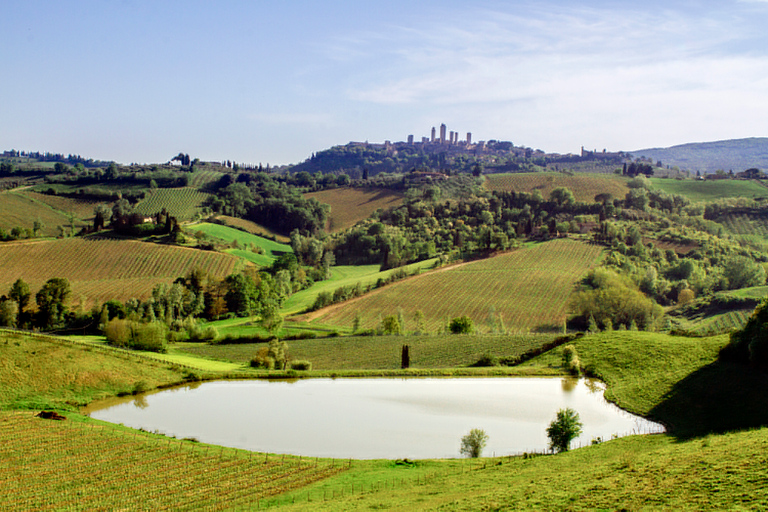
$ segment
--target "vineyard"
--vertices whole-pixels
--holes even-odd
[[[22,278],[29,284],[33,293],[41,287],[45,281],[53,277],[62,277],[69,280],[72,288],[70,303],[77,304],[81,301],[85,307],[113,299],[124,301],[131,298],[144,299],[149,297],[154,286],[160,283],[170,284],[178,277],[183,276],[196,267],[204,269],[212,276],[223,277],[231,273],[237,265],[237,258],[220,253],[134,241],[78,238],[50,241],[0,244],[0,291],[7,291],[16,279]]]
[[[198,170],[197,169],[191,174],[191,178],[189,182],[189,186],[196,188],[201,188],[211,183],[218,181],[224,174],[223,172],[214,170]]]
[[[145,215],[153,215],[159,212],[164,208],[173,216],[177,217],[180,220],[187,220],[192,219],[199,213],[203,203],[210,195],[197,189],[189,187],[175,188],[169,189],[161,188],[148,191],[145,199],[138,203],[134,209],[138,213]]]
[[[695,202],[713,201],[733,197],[758,198],[768,198],[768,189],[757,180],[736,180],[730,179],[708,180],[693,180],[689,179],[683,180],[656,178],[651,178],[651,182],[654,187],[670,194],[681,195]]]
[[[392,190],[379,189],[339,188],[306,194],[306,198],[315,198],[321,203],[328,204],[331,208],[328,228],[328,232],[337,232],[350,227],[360,221],[370,217],[372,213],[379,209],[388,209],[402,204],[403,194]]]
[[[39,220],[43,225],[41,236],[55,236],[59,234],[58,226],[70,226],[70,219],[68,215],[24,194],[15,192],[0,192],[0,228],[9,231],[15,227],[32,229],[35,221]],[[74,220],[76,227],[82,225],[76,215]]]
[[[253,453],[167,438],[142,432],[76,420],[54,421],[36,418],[33,412],[0,412],[0,509],[16,510],[219,510],[237,508],[257,508],[262,499],[299,489],[344,471],[348,465],[342,462]]]
[[[615,198],[624,198],[628,191],[626,184],[627,178],[620,176],[608,174],[601,174],[579,173],[571,175],[562,173],[545,172],[537,173],[491,174],[485,176],[485,187],[493,191],[505,191],[526,192],[531,193],[538,189],[546,200],[555,188],[563,187],[567,188],[573,192],[576,201],[593,202],[596,195],[603,193],[609,193]]]
[[[112,208],[112,203],[108,203],[96,201],[79,199],[61,196],[38,193],[31,190],[24,190],[21,194],[61,212],[65,215],[72,214],[75,218],[83,220],[90,219],[94,216],[94,210],[99,204],[103,204],[108,208]]]
[[[377,290],[361,298],[308,315],[309,319],[326,325],[351,326],[356,316],[360,317],[362,327],[377,328],[382,317],[395,314],[400,307],[407,318],[412,318],[417,311],[423,312],[426,328],[432,332],[443,330],[451,318],[467,314],[482,331],[492,314],[501,317],[507,330],[514,332],[526,332],[532,330],[562,330],[567,313],[568,301],[576,283],[585,272],[597,263],[602,251],[601,247],[567,239],[559,239],[484,260],[456,266],[404,280]]]
[[[498,359],[514,358],[542,346],[554,337],[550,334],[530,334],[487,336],[445,334],[424,336],[387,336],[365,337],[360,336],[296,340],[289,341],[289,351],[293,359],[313,361],[313,370],[395,370],[400,368],[402,344],[408,344],[410,348],[410,364],[412,368],[429,369],[464,367],[474,364],[483,356],[489,355]],[[231,361],[248,364],[261,346],[254,344],[212,345],[187,343],[180,349],[196,356]]]

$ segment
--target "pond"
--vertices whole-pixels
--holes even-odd
[[[373,378],[369,379],[309,379],[293,381],[219,381],[196,384],[89,406],[83,411],[94,418],[182,438],[194,438],[202,442],[263,452],[322,457],[367,459],[384,458],[459,458],[461,438],[474,428],[484,429],[490,438],[482,455],[497,456],[547,450],[548,442],[545,430],[560,408],[569,407],[577,411],[584,425],[583,433],[571,446],[588,445],[592,439],[664,431],[662,426],[626,412],[604,400],[602,383],[586,379],[556,378]]]

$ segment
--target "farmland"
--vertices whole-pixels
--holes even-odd
[[[93,217],[95,207],[100,204],[104,204],[108,207],[112,207],[112,203],[106,203],[95,201],[39,193],[31,190],[25,190],[20,192],[21,194],[46,205],[68,216],[70,213],[78,219],[83,220],[89,219]]]
[[[653,187],[671,194],[682,195],[694,202],[711,201],[734,197],[755,198],[768,198],[768,189],[757,180],[736,180],[730,179],[708,180],[697,180],[687,179],[683,180],[656,178],[650,178]]]
[[[144,215],[153,215],[165,208],[169,214],[176,217],[180,220],[189,220],[194,218],[200,211],[202,204],[210,195],[195,188],[187,187],[170,189],[162,188],[150,190],[144,199],[135,206],[134,211]]]
[[[22,242],[7,243],[0,246],[0,268],[4,268],[0,280],[0,290],[8,290],[16,279],[21,278],[28,283],[33,291],[39,289],[45,281],[53,277],[62,277],[69,280],[72,288],[71,303],[76,304],[81,301],[87,307],[114,299],[124,301],[131,298],[144,299],[149,297],[154,286],[161,283],[169,284],[178,277],[185,275],[191,270],[198,267],[217,277],[224,277],[236,268],[238,260],[232,256],[219,253],[133,241],[77,238],[52,241]]]
[[[395,314],[400,307],[407,318],[412,318],[417,311],[422,311],[427,329],[433,332],[444,329],[449,319],[466,314],[482,329],[492,311],[501,317],[507,329],[513,332],[525,332],[531,330],[562,330],[567,310],[568,299],[578,279],[597,262],[602,251],[601,247],[566,239],[559,239],[484,260],[448,268],[395,283],[338,307],[334,306],[314,313],[309,318],[323,324],[350,326],[356,315],[360,315],[363,326],[369,328],[378,327],[381,317]],[[482,296],[478,296],[476,290],[483,290]]]
[[[401,345],[410,345],[411,368],[430,369],[465,367],[475,364],[482,357],[488,355],[497,359],[514,358],[530,350],[538,348],[552,339],[552,334],[531,334],[490,336],[482,335],[456,335],[446,334],[422,336],[351,336],[328,338],[294,340],[288,341],[291,358],[312,361],[314,370],[395,370],[400,368]],[[194,355],[248,364],[261,346],[257,344],[208,345],[190,343],[184,345],[183,351]]]
[[[485,176],[485,187],[492,191],[503,191],[526,192],[531,193],[538,190],[546,200],[554,188],[565,187],[572,191],[576,201],[593,202],[596,195],[602,193],[607,193],[616,198],[623,198],[629,190],[626,185],[627,178],[609,174],[596,174],[580,173],[571,175],[562,173],[546,172],[534,173],[490,174]]]
[[[328,227],[328,231],[335,232],[351,227],[358,222],[367,218],[375,211],[379,209],[386,209],[402,205],[403,194],[392,190],[379,189],[340,188],[305,194],[309,198],[315,198],[321,203],[330,205],[331,209]]]
[[[70,226],[70,218],[65,212],[58,210],[45,203],[41,202],[37,197],[33,197],[17,192],[0,192],[0,228],[9,231],[16,226],[32,230],[35,221],[39,220],[44,225],[40,235],[47,236],[55,236],[59,234],[58,226]],[[79,226],[83,223],[75,216],[75,225]]]
[[[270,266],[279,255],[292,252],[291,246],[277,242],[246,232],[231,227],[210,223],[201,223],[187,226],[188,230],[202,233],[207,237],[219,239],[232,247],[225,251],[262,266]],[[253,252],[254,247],[262,252]]]
[[[289,237],[276,233],[256,223],[246,219],[242,219],[225,215],[217,215],[216,220],[228,226],[256,235],[272,239],[278,242],[288,244],[290,241]]]

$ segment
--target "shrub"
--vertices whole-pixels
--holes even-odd
[[[497,357],[491,354],[485,353],[487,354],[483,354],[473,366],[478,367],[493,367],[499,365],[499,361]]]
[[[290,362],[289,366],[291,370],[306,371],[312,371],[312,362],[305,360],[295,360]]]
[[[456,334],[469,334],[473,332],[474,328],[472,320],[466,316],[456,318],[452,319],[449,325],[449,329],[451,333]]]
[[[487,443],[488,436],[484,430],[478,429],[472,429],[469,433],[462,438],[460,453],[471,458],[479,458],[482,452]]]
[[[578,375],[581,369],[580,361],[577,354],[576,349],[573,345],[567,345],[563,347],[562,356],[562,366],[570,373],[574,375]]]
[[[117,347],[156,352],[165,352],[168,333],[167,328],[164,324],[158,322],[144,323],[126,320],[122,320],[116,318],[107,323],[104,329],[104,333],[109,344]]]
[[[275,368],[275,360],[269,356],[269,347],[261,347],[255,356],[251,359],[250,363],[250,367],[262,369],[271,370]]]

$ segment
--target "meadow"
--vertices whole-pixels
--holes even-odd
[[[704,180],[685,179],[681,180],[658,178],[650,178],[653,187],[670,194],[685,196],[693,202],[703,202],[734,197],[756,198],[768,198],[768,189],[757,180],[736,180],[732,179]]]
[[[392,190],[384,189],[339,188],[306,194],[306,198],[315,198],[321,203],[330,205],[331,209],[327,228],[329,232],[338,232],[350,227],[360,221],[369,218],[373,212],[379,209],[386,209],[402,205],[404,194]]]
[[[599,174],[587,173],[569,174],[553,172],[530,173],[489,174],[485,176],[485,187],[492,191],[519,192],[526,192],[531,193],[538,189],[544,198],[548,199],[550,194],[555,188],[564,187],[570,189],[577,201],[593,202],[596,195],[606,192],[615,198],[624,198],[629,190],[626,185],[628,178],[611,174]]]
[[[399,307],[408,321],[419,311],[423,312],[426,328],[429,332],[444,331],[451,318],[465,315],[470,317],[479,330],[485,331],[490,316],[501,316],[506,330],[513,332],[544,331],[562,331],[567,312],[569,298],[577,281],[600,260],[602,247],[568,239],[560,239],[524,248],[483,260],[449,267],[401,281],[374,291],[358,299],[327,308],[298,318],[319,323],[351,327],[356,316],[360,317],[362,328],[377,328],[382,317],[397,314]],[[477,290],[484,290],[478,297]]]
[[[210,223],[200,223],[186,226],[187,230],[201,233],[210,238],[218,239],[231,246],[225,252],[245,259],[261,266],[270,266],[281,254],[294,252],[290,245],[284,244],[253,234],[223,225]],[[262,252],[254,252],[252,248],[259,248]]]
[[[150,189],[143,200],[134,207],[134,211],[143,215],[151,216],[161,212],[163,208],[171,215],[182,221],[194,219],[200,212],[203,204],[211,195],[191,187],[184,187],[182,188],[164,188]]]
[[[246,219],[242,219],[225,215],[218,215],[214,218],[223,224],[252,234],[271,239],[277,242],[286,244],[290,243],[290,238],[270,230],[267,228],[252,221]]]
[[[307,360],[313,363],[313,371],[330,370],[396,370],[401,368],[401,350],[403,345],[409,345],[411,369],[432,369],[466,367],[476,364],[480,359],[489,356],[496,361],[517,358],[529,351],[538,349],[553,339],[552,334],[484,335],[460,335],[444,334],[439,335],[405,336],[351,336],[293,340],[287,341],[290,358],[297,360]],[[212,345],[196,343],[186,343],[178,349],[182,352],[197,356],[248,364],[263,344],[230,344]]]
[[[239,264],[238,258],[225,254],[180,247],[147,243],[138,241],[95,238],[71,238],[62,240],[44,241],[13,242],[0,245],[0,290],[7,291],[19,277],[29,284],[33,294],[50,278],[59,277],[68,279],[72,289],[70,300],[71,306],[81,305],[85,308],[111,300],[125,301],[131,298],[147,299],[155,286],[162,283],[171,284],[176,278],[187,275],[194,268],[202,268],[211,275],[221,278],[233,272]]]

